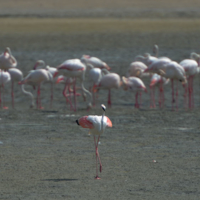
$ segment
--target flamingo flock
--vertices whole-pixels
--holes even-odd
[[[60,83],[64,83],[63,94],[63,98],[69,106],[69,109],[75,112],[78,110],[77,98],[81,96],[86,105],[87,110],[95,107],[99,97],[99,90],[108,90],[107,104],[108,108],[112,108],[111,94],[113,89],[117,89],[118,92],[122,88],[130,93],[127,92],[127,97],[131,93],[135,94],[135,101],[130,98],[130,103],[134,101],[135,108],[141,108],[142,104],[142,92],[150,91],[150,96],[149,105],[152,109],[156,107],[155,87],[158,86],[159,90],[158,104],[160,109],[165,107],[165,95],[164,86],[171,82],[171,108],[178,110],[179,106],[179,102],[178,102],[180,90],[179,85],[181,83],[184,94],[184,108],[194,109],[195,105],[194,98],[194,91],[193,87],[194,77],[200,72],[200,55],[192,52],[190,58],[185,59],[179,63],[167,57],[158,57],[158,45],[155,45],[153,49],[154,55],[146,53],[136,56],[132,63],[123,71],[126,76],[122,76],[112,71],[108,64],[98,58],[87,55],[84,55],[80,58],[66,60],[56,67],[51,67],[42,60],[39,60],[33,63],[33,69],[25,76],[23,76],[23,72],[17,67],[17,60],[12,54],[10,49],[8,46],[0,56],[0,106],[4,109],[8,109],[4,100],[6,84],[11,81],[11,89],[12,107],[15,108],[14,91],[14,86],[17,82],[21,87],[21,91],[30,98],[30,107],[34,108],[36,102],[36,109],[43,109],[41,101],[41,88],[44,83],[50,83],[51,87],[50,106],[53,107],[54,93],[54,85]],[[25,85],[31,85],[35,90],[37,87],[37,93],[36,97],[29,91],[25,91]],[[144,83],[144,79],[146,83],[149,78],[149,84],[147,88]],[[89,89],[85,86],[89,84]]]

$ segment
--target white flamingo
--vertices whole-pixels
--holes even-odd
[[[98,150],[98,146],[100,135],[103,134],[107,126],[108,127],[112,127],[112,123],[110,119],[106,116],[105,115],[106,108],[105,105],[102,104],[101,106],[103,110],[103,112],[102,116],[93,115],[85,116],[82,117],[77,120],[76,121],[77,124],[84,128],[86,128],[90,129],[90,133],[94,135],[94,139],[96,155],[96,175],[95,179],[100,179],[100,177],[98,175],[98,161],[99,159],[100,169],[100,173],[102,170],[102,165],[99,154]],[[99,136],[98,137],[98,139],[96,141],[95,135]]]
[[[131,92],[135,93],[135,106],[136,108],[140,108],[141,102],[141,92],[143,91],[147,92],[147,91],[146,87],[141,79],[137,77],[133,77],[125,78],[127,77],[122,77],[123,86],[124,90],[129,90]],[[138,99],[138,95],[140,95],[140,103],[139,105]]]

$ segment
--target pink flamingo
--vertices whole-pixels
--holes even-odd
[[[163,84],[166,85],[169,81],[169,79],[165,79],[167,78],[161,76],[157,74],[154,74],[151,79],[150,86],[151,93],[151,97],[150,108],[154,108],[156,107],[155,102],[155,86],[158,86],[159,88],[159,106],[161,109],[164,105],[164,99],[165,101],[164,95]]]
[[[91,99],[89,99],[87,107],[88,109],[92,107],[91,100],[92,102],[92,96],[90,92],[85,88],[83,82],[85,78],[85,74],[86,68],[85,64],[84,64],[79,60],[81,59],[71,59],[67,60],[57,67],[58,73],[57,71],[54,75],[55,78],[58,74],[61,74],[68,77],[74,78],[73,88],[74,96],[74,105],[75,103],[73,110],[75,111],[77,110],[76,103],[76,78],[78,78],[80,79],[82,92],[83,93],[85,92],[89,97]],[[71,107],[73,107],[71,101],[67,98],[66,100],[70,103]],[[66,87],[67,87],[69,83],[66,83]]]
[[[128,90],[132,92],[136,93],[135,98],[135,106],[136,108],[140,108],[141,100],[139,105],[138,98],[139,93],[141,98],[141,92],[143,91],[147,92],[147,91],[146,87],[141,79],[136,77],[132,77],[126,78],[127,77],[122,77],[122,79],[124,90]]]
[[[184,60],[180,62],[180,65],[184,68],[186,75],[188,78],[187,77],[188,83],[188,90],[189,104],[188,104],[190,109],[194,108],[194,102],[193,85],[193,81],[194,77],[198,72],[199,71],[200,57],[199,57],[198,61],[196,61],[192,59],[184,59]],[[187,98],[186,100],[187,92],[187,88],[185,85],[185,103],[187,103]]]
[[[98,58],[96,57],[92,57],[88,55],[83,55],[81,58],[81,60],[87,67],[89,63],[90,64],[93,65],[94,68],[97,68],[110,70],[110,67],[104,62]]]
[[[37,70],[31,70],[27,76],[17,84],[21,84],[19,85],[24,84],[28,84],[33,86],[37,86],[38,87],[37,94],[37,108],[39,109],[43,109],[43,107],[41,105],[41,101],[40,96],[41,92],[40,91],[41,83],[45,81],[50,81],[51,78],[52,80],[52,76],[50,76],[50,74],[46,71],[48,70],[43,69],[39,69]]]
[[[4,71],[1,70],[0,77],[0,108],[1,106],[2,101],[1,96],[1,88],[4,88],[5,84],[9,82],[11,80],[10,75],[8,72]],[[3,95],[3,109],[7,109],[9,108],[5,106],[4,97],[4,92]]]
[[[98,175],[98,161],[99,159],[100,169],[100,173],[102,170],[102,165],[99,154],[98,150],[98,146],[101,133],[102,135],[107,127],[112,127],[112,123],[110,119],[106,116],[105,115],[106,108],[105,105],[102,104],[101,106],[103,110],[103,112],[102,116],[93,115],[85,116],[82,117],[77,120],[76,121],[77,124],[84,128],[88,128],[90,129],[90,133],[94,135],[94,139],[96,155],[96,175],[95,179],[100,179],[100,177]],[[98,135],[98,139],[96,141],[95,135]]]
[[[101,78],[101,79],[98,85],[95,85],[95,88],[98,89],[107,89],[108,91],[108,107],[111,107],[111,90],[112,88],[119,89],[122,84],[121,79],[120,81],[120,76],[118,74],[114,73],[109,73],[107,74]]]

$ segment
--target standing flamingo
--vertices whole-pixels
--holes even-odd
[[[165,69],[166,70],[162,70],[162,69],[159,71],[161,76],[166,77],[164,78],[169,78],[171,80],[172,90],[172,109],[174,108],[174,104],[176,101],[176,109],[178,109],[178,81],[183,82],[182,83],[183,85],[187,83],[187,81],[185,71],[183,67],[181,65],[174,61],[171,62],[167,63],[166,62]],[[174,93],[174,80],[176,80],[177,81],[176,96],[176,100],[175,102]]]
[[[132,77],[126,78],[127,77],[122,77],[123,84],[124,90],[128,90],[132,92],[136,93],[135,96],[135,106],[136,108],[140,108],[141,102],[141,100],[139,105],[138,98],[139,93],[141,98],[141,92],[143,91],[147,92],[147,91],[146,87],[141,79],[136,77]]]
[[[47,66],[43,60],[38,60],[35,64],[33,68],[34,70],[39,69],[46,69],[48,72],[51,77],[52,75],[52,78],[48,79],[50,80],[45,82],[52,84],[51,85],[51,98],[50,105],[52,108],[53,100],[53,96],[54,90],[53,92],[54,88],[53,90],[54,86],[54,82],[55,80],[53,78],[54,74],[57,72],[57,68],[53,67],[50,67],[48,64]]]
[[[10,75],[8,72],[4,71],[1,70],[0,77],[0,106],[1,108],[2,99],[3,99],[3,109],[7,109],[9,108],[5,106],[4,97],[4,91],[3,94],[3,98],[1,99],[1,88],[4,88],[5,84],[9,82],[11,80]]]
[[[23,75],[22,71],[17,68],[10,68],[8,71],[9,75],[10,73],[11,79],[11,90],[12,104],[13,109],[14,107],[14,83],[17,82],[21,81],[23,79]],[[24,89],[24,85],[21,85],[21,89],[23,93],[29,96],[30,96],[31,100],[32,100],[31,105],[31,107],[34,107],[34,98],[32,94],[32,93],[29,92]]]
[[[103,110],[103,112],[102,116],[93,115],[85,116],[82,117],[77,120],[76,121],[77,124],[84,128],[88,128],[90,129],[90,133],[94,135],[94,139],[96,155],[96,175],[95,179],[100,179],[100,177],[98,175],[98,160],[99,158],[100,169],[100,173],[102,170],[102,166],[98,150],[98,145],[101,133],[102,135],[107,127],[112,127],[112,123],[110,119],[106,116],[105,117],[106,106],[102,104],[101,106]],[[95,135],[99,135],[98,136],[97,142],[95,136]]]
[[[33,86],[37,86],[38,87],[37,94],[37,108],[39,109],[43,109],[43,107],[41,105],[40,93],[41,93],[40,91],[41,83],[45,81],[50,81],[51,78],[52,80],[52,76],[50,76],[50,74],[44,69],[40,69],[36,70],[31,70],[27,76],[17,84],[21,84],[19,85],[24,84],[28,84]]]
[[[54,75],[55,78],[58,74],[61,74],[68,77],[74,78],[73,90],[74,94],[74,108],[72,105],[71,101],[68,99],[66,99],[70,104],[74,111],[78,110],[77,109],[76,102],[76,78],[79,78],[81,82],[81,86],[82,92],[83,94],[85,92],[89,97],[91,99],[89,99],[87,107],[88,109],[92,107],[92,103],[91,105],[92,100],[92,96],[90,92],[85,88],[83,82],[85,78],[85,74],[86,68],[85,64],[82,63],[80,59],[70,59],[68,60],[67,60],[57,67],[58,73],[57,71]],[[66,83],[66,87],[68,84],[69,83]]]
[[[102,77],[102,70],[99,68],[94,68],[93,65],[89,64],[87,65],[89,66],[87,66],[89,70],[88,74],[89,78],[89,82],[90,81],[92,85],[91,89],[92,88],[91,90],[93,99],[93,106],[95,106],[96,97],[95,95],[96,93],[95,86],[98,85]]]
[[[164,94],[163,85],[166,85],[169,81],[169,79],[166,79],[166,78],[159,75],[155,73],[152,77],[151,80],[150,85],[151,97],[150,108],[154,108],[156,107],[155,102],[155,86],[158,86],[159,88],[159,106],[161,109],[164,105],[164,99],[165,101]]]
[[[95,88],[100,89],[107,89],[108,91],[108,107],[111,107],[112,103],[111,102],[111,90],[112,88],[119,89],[122,84],[121,79],[120,81],[120,76],[118,74],[114,73],[109,73],[107,74],[101,78],[101,79],[98,85],[95,85]]]
[[[199,61],[196,61],[192,59],[185,59],[179,63],[184,69],[187,77],[188,83],[188,87],[189,88],[185,87],[185,98],[187,98],[187,88],[188,90],[189,104],[188,104],[190,109],[194,108],[194,101],[193,86],[193,82],[194,76],[198,73],[199,69],[198,69],[200,62],[200,56],[198,60]],[[187,103],[187,100],[185,100],[185,103]]]
[[[90,64],[93,65],[94,68],[97,68],[110,70],[110,67],[104,62],[98,58],[96,57],[92,57],[88,55],[84,55],[81,57],[81,61],[87,66]]]
[[[3,52],[0,56],[0,65],[1,73],[3,73],[3,71],[8,71],[9,68],[15,68],[17,66],[17,62],[15,58],[12,55],[11,51],[9,47],[7,47],[4,52],[4,54]],[[0,84],[1,84],[3,88],[4,90],[4,85],[2,81]],[[5,107],[5,106],[3,107],[7,109],[9,107]]]

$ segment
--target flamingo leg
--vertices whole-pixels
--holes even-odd
[[[102,166],[100,158],[98,151],[98,145],[100,136],[99,135],[98,139],[96,143],[96,139],[94,135],[95,150],[96,154],[96,175],[95,179],[100,179],[100,177],[98,175],[98,161],[99,159],[100,169],[100,173],[102,170]]]
[[[73,88],[74,98],[74,104],[75,110],[74,111],[78,110],[77,109],[77,107],[76,102],[77,104],[76,100],[77,102],[76,97],[76,78],[74,78]]]
[[[108,107],[111,108],[111,90],[109,88],[108,95]]]
[[[70,104],[70,109],[75,111],[71,102],[68,98],[66,90],[67,92],[69,86],[70,87],[69,83],[68,85],[68,81],[66,81],[65,87],[63,91],[63,95],[66,99],[66,102]]]
[[[50,99],[51,98],[50,102],[50,106],[52,109],[53,99],[53,88],[54,84],[52,82],[51,85],[51,95]]]
[[[2,103],[1,94],[1,89],[2,87],[0,85],[0,108]]]
[[[191,102],[192,106],[191,104],[193,110],[194,106],[194,99],[193,86],[194,74],[191,78]]]
[[[176,94],[176,110],[178,110],[178,81],[177,81]]]
[[[174,94],[174,84],[173,79],[171,79],[171,83],[172,91],[172,111],[174,108],[174,101],[175,103]]]
[[[40,84],[39,84],[37,92],[37,108],[39,109],[43,109],[43,107],[41,105],[41,97],[40,96],[41,92],[40,88]]]
[[[14,108],[14,81],[12,81],[11,86],[11,90],[12,104],[12,108]]]
[[[142,92],[139,92],[140,100],[139,108],[140,107],[142,106]]]
[[[138,91],[135,96],[135,108],[139,108],[138,97]]]
[[[159,104],[160,108],[163,108],[164,106],[164,100],[165,102],[164,95],[163,82],[163,80],[160,81],[159,94]]]
[[[95,107],[95,92],[93,88],[94,88],[94,84],[92,90],[93,103],[93,107]]]
[[[184,99],[185,109],[187,109],[187,99],[188,89],[186,84],[183,85],[183,86],[185,90],[184,95]],[[189,81],[188,78],[187,80]]]

